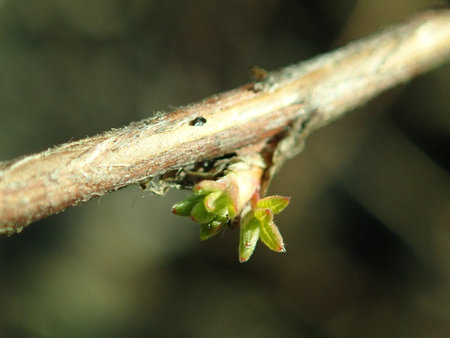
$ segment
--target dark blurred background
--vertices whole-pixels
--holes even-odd
[[[386,93],[309,137],[305,151],[285,165],[269,192],[293,197],[290,207],[276,219],[287,244],[286,254],[276,254],[259,244],[250,262],[239,265],[237,256],[238,230],[233,228],[206,242],[199,242],[197,224],[170,214],[171,205],[187,193],[172,190],[166,197],[155,197],[133,186],[35,223],[19,235],[0,239],[0,337],[12,337],[360,337],[450,337],[450,133],[449,94],[450,66],[445,66]],[[415,0],[222,1],[65,0],[0,0],[0,160],[6,160],[142,119],[159,110],[167,110],[249,82],[248,70],[253,64],[270,70],[323,53],[381,29],[430,6],[434,2]]]

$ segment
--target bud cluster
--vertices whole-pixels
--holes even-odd
[[[172,209],[173,213],[180,216],[190,216],[193,221],[200,224],[200,239],[205,240],[220,232],[223,228],[237,216],[241,216],[239,254],[240,263],[248,260],[252,254],[259,238],[272,250],[279,252],[285,252],[283,240],[276,225],[273,221],[273,215],[282,211],[289,204],[289,198],[280,196],[270,196],[259,200],[259,190],[264,166],[259,157],[250,157],[236,162],[229,166],[224,176],[217,180],[202,180],[194,186],[192,195],[174,205]]]

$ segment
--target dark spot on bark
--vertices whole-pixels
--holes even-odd
[[[190,121],[190,125],[193,126],[201,126],[205,124],[206,124],[207,120],[203,117],[201,116],[194,119],[195,120]]]

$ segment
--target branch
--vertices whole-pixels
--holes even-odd
[[[370,37],[349,44],[341,49],[271,73],[264,79],[212,97],[165,114],[158,113],[154,117],[92,137],[54,147],[43,152],[0,163],[0,233],[10,234],[21,231],[23,227],[35,221],[95,197],[193,163],[233,153],[244,147],[257,144],[264,145],[278,135],[286,136],[289,129],[296,139],[303,139],[311,131],[321,127],[355,107],[364,103],[381,92],[445,62],[450,57],[450,9],[428,11]]]

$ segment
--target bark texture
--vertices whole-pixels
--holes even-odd
[[[233,90],[206,99],[168,113],[159,113],[148,119],[92,137],[54,147],[43,152],[0,163],[0,233],[9,234],[21,231],[23,227],[37,220],[106,193],[196,162],[219,157],[256,144],[259,150],[280,134],[284,141],[276,143],[278,153],[285,157],[295,152],[296,145],[312,131],[321,127],[357,106],[366,102],[381,92],[445,62],[450,56],[450,9],[428,11],[370,37],[349,44],[337,50],[268,74],[265,78]]]

